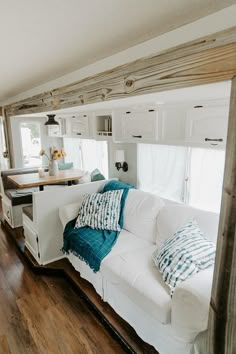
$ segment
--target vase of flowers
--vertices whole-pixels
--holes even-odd
[[[59,170],[58,165],[58,160],[66,156],[64,149],[62,149],[60,150],[54,147],[53,147],[51,148],[50,149],[50,155],[46,154],[45,150],[43,149],[41,149],[39,155],[42,156],[46,156],[49,162],[48,166],[49,168],[49,174],[50,176],[54,176],[58,175]]]

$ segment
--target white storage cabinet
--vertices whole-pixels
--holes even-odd
[[[85,138],[90,137],[89,116],[87,113],[82,113],[80,114],[73,115],[71,116],[66,118],[66,135],[72,136],[75,137]]]
[[[115,110],[113,114],[114,128],[114,141],[137,142],[154,142],[158,140],[158,113],[156,108],[145,108],[137,110],[127,108],[127,109],[116,111]]]
[[[226,143],[227,135],[227,129],[229,108],[226,106],[217,106],[215,107],[204,107],[194,108],[187,111],[186,132],[186,142],[192,144],[196,144],[200,146],[211,147],[220,147],[224,148]]]

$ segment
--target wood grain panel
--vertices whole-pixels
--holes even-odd
[[[184,87],[215,82],[230,79],[236,74],[236,26],[234,28],[173,48],[160,54],[148,57],[126,64],[66,86],[20,101],[5,107],[7,116],[43,112],[52,110],[110,100]]]
[[[208,349],[209,354],[236,353],[236,309],[235,305],[236,301],[236,233],[235,235],[236,228],[236,76],[232,81],[232,86],[230,104],[230,109],[228,127],[228,134],[226,152],[225,173],[224,178],[221,210],[217,246],[216,262],[215,266],[210,313],[209,326]]]

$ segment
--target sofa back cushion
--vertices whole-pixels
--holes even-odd
[[[161,198],[152,194],[134,189],[130,189],[126,201],[124,212],[124,224],[123,228],[139,237],[148,241],[152,243],[155,243],[157,232],[157,216],[159,211],[163,207],[164,203]]]
[[[157,235],[156,242],[158,250],[163,243],[163,242],[174,234],[174,233],[188,222],[193,220],[196,220],[201,230],[206,237],[213,242],[216,243],[217,238],[219,218],[219,214],[202,210],[184,205],[180,204],[169,204],[165,200],[165,205],[160,211],[157,218]]]

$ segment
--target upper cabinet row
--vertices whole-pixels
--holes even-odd
[[[107,112],[95,112],[80,113],[75,115],[58,118],[60,125],[57,134],[51,134],[55,136],[90,138],[99,140],[107,140],[111,139],[115,142],[136,142],[170,144],[196,146],[214,147],[225,148],[227,133],[228,113],[229,109],[227,104],[222,103],[218,105],[210,103],[202,105],[153,105],[142,107],[117,109]]]

